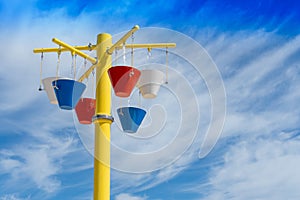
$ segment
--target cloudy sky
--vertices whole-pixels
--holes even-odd
[[[2,90],[0,104],[0,200],[55,199],[93,199],[93,126],[80,126],[73,111],[60,110],[56,105],[50,104],[45,93],[37,91],[40,79],[40,55],[33,54],[32,49],[42,47],[57,47],[51,40],[54,36],[72,45],[95,44],[97,34],[105,32],[112,34],[114,42],[123,33],[137,24],[142,28],[135,35],[136,42],[174,42],[178,44],[176,50],[170,50],[169,65],[169,84],[162,87],[157,100],[141,100],[148,114],[138,134],[132,136],[121,132],[115,110],[117,106],[129,104],[127,100],[113,99],[114,104],[112,112],[117,120],[112,126],[112,146],[116,147],[112,153],[111,190],[111,200],[176,200],[189,199],[193,200],[246,199],[299,199],[300,175],[297,170],[300,163],[300,111],[298,107],[300,99],[300,4],[292,0],[219,1],[215,0],[160,1],[90,1],[0,0],[0,30],[1,53],[0,82]],[[156,69],[165,70],[165,51],[153,50],[151,56],[144,51],[136,51],[136,65],[143,69],[151,62]],[[44,56],[43,78],[55,75],[57,54],[51,53]],[[61,74],[68,77],[72,73],[70,54],[66,53],[62,55]],[[136,104],[138,97],[136,89],[129,103]],[[83,60],[78,58],[79,72],[84,69]],[[206,150],[214,144],[214,138],[217,142],[212,151]],[[218,133],[218,129],[222,129],[220,139]]]

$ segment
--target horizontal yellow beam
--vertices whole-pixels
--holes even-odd
[[[155,44],[130,44],[126,45],[126,48],[145,48],[149,49],[156,48],[174,48],[176,47],[176,43],[159,43]],[[77,80],[80,82],[82,82],[85,78],[89,78],[88,77],[93,70],[97,67],[97,65],[93,65]]]
[[[37,48],[33,50],[34,53],[55,52],[60,52],[69,51],[73,54],[76,54],[90,61],[93,65],[80,77],[78,81],[82,82],[85,78],[87,78],[92,71],[98,66],[97,61],[96,59],[81,51],[84,50],[94,50],[96,49],[96,45],[81,46],[72,46],[61,41],[53,37],[52,41],[57,44],[61,46],[63,48]],[[145,48],[149,49],[156,48],[174,48],[176,47],[176,43],[161,43],[139,44],[126,44],[125,43],[127,39],[136,31],[140,28],[136,25],[106,51],[107,55],[111,55],[114,51],[116,49],[122,49],[124,43],[126,48]]]
[[[44,53],[57,52],[61,51],[59,52],[71,51],[68,49],[63,47],[61,48],[36,48],[32,51],[35,53]],[[89,46],[73,46],[75,49],[80,50],[88,50],[90,51],[95,49],[96,47],[96,45],[91,45]]]
[[[128,48],[146,48],[150,49],[155,48],[174,48],[176,47],[176,43],[150,43],[146,44],[126,44],[125,47]],[[120,49],[123,47],[119,47],[116,49]]]
[[[125,47],[128,48],[145,48],[149,49],[156,48],[174,48],[176,47],[176,43],[155,43],[151,44],[126,44]],[[93,65],[77,80],[80,82],[82,82],[85,78],[89,78],[88,77],[93,70],[97,67],[97,65]],[[120,46],[119,48],[121,48]]]
[[[53,38],[52,41],[57,44],[65,48],[70,50],[72,53],[73,55],[73,53],[78,55],[88,60],[92,63],[95,64],[97,63],[97,59],[96,59],[92,57],[87,54],[86,54],[79,50],[68,44],[63,42],[56,38]]]
[[[176,43],[155,43],[151,44],[126,44],[125,47],[128,48],[151,48],[149,49],[156,48],[174,48],[176,47]],[[61,48],[36,48],[32,51],[35,53],[43,53],[60,52],[58,51],[63,52],[69,51],[71,50],[63,47]],[[97,45],[92,45],[90,46],[73,46],[75,49],[80,50],[86,50],[90,51],[95,50],[96,46]],[[116,49],[120,49],[123,47],[121,46],[117,47],[116,48]]]
[[[140,28],[138,27],[140,26],[136,25],[121,38],[111,47],[107,50],[107,53],[111,55],[117,47],[118,47],[124,44],[129,37],[136,31]]]

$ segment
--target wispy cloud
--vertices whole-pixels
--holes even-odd
[[[146,200],[149,198],[146,196],[142,196],[144,197],[139,196],[135,196],[131,194],[126,193],[122,193],[120,194],[115,197],[115,200]]]
[[[19,196],[15,194],[5,194],[7,195],[0,196],[0,200],[29,200],[30,198],[31,197],[21,198]]]
[[[8,185],[12,185],[16,183],[16,182],[20,183],[20,181],[24,182],[23,188],[26,189],[29,187],[36,187],[41,189],[48,193],[52,193],[58,190],[60,186],[60,181],[56,177],[61,170],[61,163],[64,156],[68,153],[67,149],[71,149],[74,144],[74,140],[70,137],[71,138],[66,138],[56,143],[48,143],[44,141],[44,144],[38,143],[31,143],[30,145],[20,146],[16,146],[8,150],[2,150],[0,159],[1,167],[1,174],[3,175],[8,174],[11,178],[6,181]],[[24,183],[27,181],[27,184]]]
[[[299,183],[300,178],[297,172],[297,167],[299,164],[300,157],[299,144],[299,138],[284,139],[284,141],[279,134],[270,138],[257,138],[253,140],[245,142],[240,142],[232,146],[228,152],[224,155],[224,165],[221,166],[214,169],[211,174],[210,183],[212,185],[212,189],[207,199],[217,199],[221,198],[230,199],[283,199],[297,199],[300,194],[297,186]],[[291,133],[280,133],[285,137]]]
[[[297,64],[300,59],[294,56],[299,50],[298,37],[286,40],[271,33],[263,33],[259,31],[251,34],[239,33],[235,35],[222,35],[223,39],[227,45],[219,47],[222,42],[210,46],[211,50],[215,47],[227,49],[223,54],[210,54],[218,63],[225,82],[225,86],[227,91],[228,111],[222,142],[218,144],[223,150],[215,156],[219,157],[219,167],[215,168],[215,164],[208,167],[209,174],[202,183],[192,181],[188,187],[195,188],[192,192],[198,193],[212,199],[225,198],[233,199],[239,198],[238,194],[243,191],[242,186],[249,184],[253,186],[253,191],[263,185],[266,189],[257,194],[257,198],[261,197],[266,198],[269,192],[281,182],[287,182],[292,185],[299,180],[297,176],[290,180],[291,174],[296,172],[291,167],[284,164],[288,162],[297,167],[298,152],[294,150],[298,143],[295,136],[288,141],[281,136],[288,134],[277,134],[283,131],[297,128],[299,123],[299,110],[295,109],[299,100],[299,68]],[[135,189],[131,188],[132,192],[141,191],[156,187],[164,181],[172,179],[179,173],[185,173],[184,168],[198,158],[192,156],[177,166],[175,161],[172,166],[162,169],[156,173],[133,175],[117,175],[114,179],[116,192],[130,188],[128,185],[132,185]],[[239,172],[243,178],[241,185],[238,180],[231,176],[235,171]],[[235,51],[241,56],[249,57],[248,61],[244,62],[241,58],[235,56]],[[299,194],[291,187],[291,199]],[[244,192],[245,199],[251,199],[250,193]],[[284,191],[278,193],[279,199],[284,197]],[[234,184],[233,191],[224,187]],[[128,177],[134,178],[132,182],[125,181]],[[260,54],[252,53],[259,48]],[[274,41],[280,43],[274,47]],[[281,84],[287,89],[280,88]],[[272,175],[266,171],[273,171]],[[274,170],[270,169],[273,163]],[[265,182],[274,179],[274,186],[272,181]],[[263,170],[265,165],[268,170]],[[282,152],[278,156],[277,151]],[[275,195],[269,195],[276,199]],[[231,67],[237,70],[232,71]],[[261,152],[261,156],[256,156]],[[284,190],[288,190],[288,185]],[[252,175],[256,173],[260,175]]]
[[[300,98],[299,88],[299,77],[300,71],[298,66],[299,58],[295,57],[300,48],[299,37],[291,39],[286,39],[275,34],[271,33],[251,32],[251,34],[239,33],[232,35],[219,35],[218,47],[221,51],[214,51],[214,45],[208,43],[209,51],[216,52],[211,55],[216,61],[224,78],[228,102],[226,122],[223,137],[218,147],[224,149],[217,155],[222,161],[216,166],[211,166],[209,177],[203,183],[192,182],[183,189],[193,193],[199,193],[197,198],[214,199],[281,199],[285,198],[297,199],[299,193],[295,186],[299,183],[300,178],[296,175],[295,166],[299,165],[299,152],[297,148],[299,141],[299,110],[296,105]],[[255,49],[259,50],[258,54],[254,54]],[[256,42],[252,45],[251,39]],[[273,41],[278,41],[277,46]],[[237,53],[241,58],[235,56]],[[244,55],[247,60],[243,60]]]

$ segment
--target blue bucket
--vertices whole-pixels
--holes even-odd
[[[123,131],[129,133],[133,133],[137,132],[138,129],[144,118],[146,114],[146,111],[140,108],[134,107],[120,107],[122,108],[118,108],[117,111],[122,127]]]
[[[66,79],[59,79],[57,80],[52,82],[52,87],[53,85],[54,89],[57,99],[59,107],[62,109],[70,110],[74,108],[77,104],[86,87],[86,85],[80,82],[74,80]]]

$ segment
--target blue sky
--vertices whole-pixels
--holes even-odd
[[[199,158],[199,151],[210,122],[212,110],[209,93],[205,84],[207,80],[192,70],[191,64],[173,55],[170,67],[170,86],[177,71],[189,81],[197,100],[198,108],[201,112],[197,135],[188,149],[179,159],[163,168],[147,173],[127,173],[114,169],[111,174],[111,199],[121,200],[176,200],[189,199],[193,200],[246,199],[298,199],[300,195],[298,187],[300,180],[298,169],[300,162],[299,116],[300,84],[300,6],[299,2],[290,0],[220,1],[215,0],[181,1],[46,1],[31,0],[26,2],[14,0],[10,1],[0,0],[0,30],[1,54],[0,83],[2,87],[0,103],[0,200],[46,199],[92,199],[93,191],[93,158],[90,154],[89,145],[92,139],[90,135],[92,127],[82,127],[78,125],[72,112],[62,111],[54,105],[49,104],[45,93],[38,93],[40,56],[32,53],[33,48],[44,47],[55,47],[51,40],[54,36],[73,45],[84,45],[95,42],[97,34],[107,31],[113,35],[126,31],[137,23],[141,28],[148,27],[168,28],[166,32],[175,34],[156,39],[175,40],[182,37],[189,41],[198,42],[205,50],[216,65],[224,84],[226,95],[226,116],[222,134],[213,150],[204,158]],[[134,143],[119,132],[116,122],[112,127],[114,144],[130,150],[152,151],[168,140],[178,120],[169,104],[164,107],[167,118],[161,144],[148,144],[147,140]],[[45,55],[44,76],[55,76],[56,54]],[[149,103],[159,103],[171,97],[163,87],[158,100]],[[131,163],[117,156],[113,162],[119,162],[126,165],[144,166],[138,161]],[[70,65],[70,55],[65,55],[62,59],[63,65]],[[191,106],[191,116],[199,117],[195,108]],[[184,58],[201,56],[192,51]],[[153,51],[153,58],[161,59],[158,52]],[[139,30],[144,37],[149,29]],[[163,162],[152,158],[150,164]],[[139,36],[137,31],[136,40],[148,38]],[[64,71],[69,76],[69,69],[65,66]],[[88,135],[77,133],[84,129]],[[192,120],[187,126],[194,127]],[[179,32],[185,35],[177,35],[173,31]],[[178,68],[183,64],[186,68]],[[192,134],[192,129],[187,135]]]

